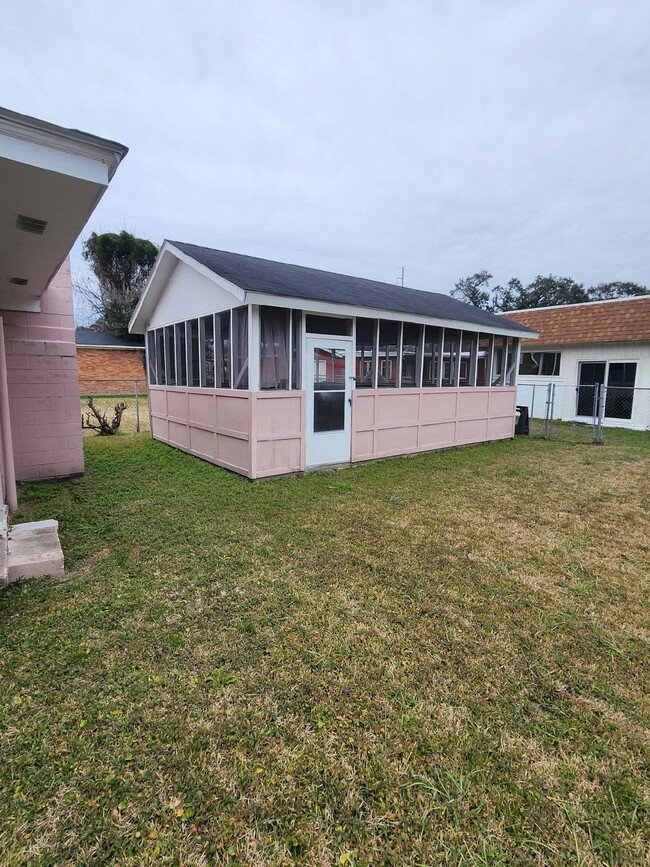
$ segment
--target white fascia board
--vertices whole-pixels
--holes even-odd
[[[331,316],[360,317],[409,322],[472,332],[525,337],[529,339],[537,339],[537,332],[524,331],[514,328],[508,329],[449,319],[431,317],[402,312],[312,300],[248,291],[246,295],[246,303],[265,306],[277,306]]]
[[[41,313],[41,298],[26,297],[16,294],[8,294],[0,294],[0,310]]]
[[[9,159],[30,164],[43,169],[57,172],[107,186],[128,150],[124,145],[76,130],[68,129],[31,117],[0,108],[0,155]]]
[[[9,160],[78,179],[107,186],[109,182],[108,167],[106,163],[84,156],[28,141],[21,140],[0,134],[0,156]]]
[[[129,323],[129,333],[144,334],[152,314],[178,262],[182,262],[187,265],[219,287],[233,295],[235,302],[234,306],[238,306],[244,303],[246,294],[242,288],[218,275],[180,250],[168,241],[164,241],[161,247],[147,282]]]
[[[140,346],[131,346],[96,344],[86,344],[76,343],[77,349],[109,350],[134,351],[144,351],[144,345]]]

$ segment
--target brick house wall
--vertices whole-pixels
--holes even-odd
[[[21,481],[62,477],[84,472],[84,467],[70,267],[67,259],[42,296],[40,312],[1,311],[4,327],[10,412],[15,460],[16,478]]]
[[[77,347],[77,354],[81,395],[117,395],[134,393],[134,380],[138,380],[138,388],[142,391],[146,390],[145,356],[144,349],[120,348],[91,348]]]

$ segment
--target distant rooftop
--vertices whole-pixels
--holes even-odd
[[[140,335],[132,335],[128,337],[120,337],[110,332],[95,331],[83,328],[77,328],[75,332],[75,342],[78,347],[109,348],[134,349],[139,349],[144,348],[144,338]]]
[[[502,316],[536,330],[540,334],[537,345],[555,345],[650,341],[650,295],[636,297],[508,312]]]

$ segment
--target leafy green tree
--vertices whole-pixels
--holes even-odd
[[[476,307],[487,310],[491,309],[490,293],[488,289],[488,285],[493,276],[486,270],[482,270],[470,276],[460,279],[450,293],[452,297],[470,304]]]
[[[96,280],[77,287],[90,304],[99,318],[93,327],[123,336],[128,335],[128,323],[137,304],[158,252],[158,247],[150,240],[139,238],[124,230],[119,233],[92,233],[83,245],[82,256],[88,262]]]
[[[512,278],[505,286],[497,285],[492,291],[492,299],[491,310],[494,312],[504,312],[519,309],[520,300],[524,290],[521,281],[517,278]]]
[[[615,282],[602,283],[592,287],[588,290],[591,301],[615,299],[619,298],[641,296],[650,294],[650,290],[646,286],[633,282],[613,281]]]
[[[590,300],[589,296],[583,285],[568,277],[557,277],[553,275],[543,276],[539,275],[521,291],[516,309],[536,308],[586,302]]]

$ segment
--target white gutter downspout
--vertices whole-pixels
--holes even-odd
[[[5,480],[5,490],[8,508],[11,513],[17,509],[17,496],[15,470],[9,403],[6,356],[5,352],[4,325],[2,317],[0,317],[0,419],[1,441]]]

